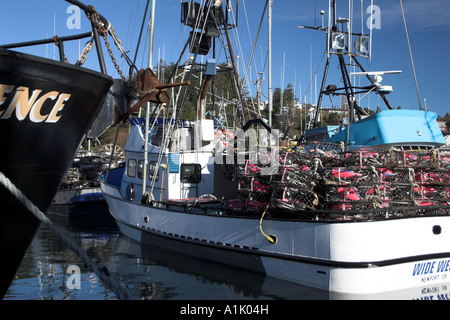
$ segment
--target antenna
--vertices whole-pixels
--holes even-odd
[[[389,74],[400,74],[403,72],[400,70],[396,70],[392,71],[384,71],[362,72],[354,72],[349,75],[353,76],[360,75],[364,75],[368,77],[370,81],[375,87],[377,92],[380,93],[384,93],[386,94],[392,92],[393,90],[392,86],[382,86],[381,84],[382,78],[383,80],[382,75]]]
[[[354,76],[360,75],[373,76],[379,76],[387,74],[401,74],[402,72],[402,70],[395,70],[393,71],[382,71],[364,72],[353,72],[349,75]]]

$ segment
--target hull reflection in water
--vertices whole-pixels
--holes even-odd
[[[188,257],[167,253],[137,244],[121,235],[112,217],[70,217],[60,214],[50,213],[51,220],[65,229],[87,254],[92,259],[101,265],[105,265],[113,277],[123,283],[138,299],[170,300],[179,299],[195,300],[208,299],[226,300],[255,299],[328,299],[328,293],[276,280],[268,279],[263,276],[218,264],[214,264]],[[26,254],[17,274],[4,299],[8,300],[49,299],[64,300],[117,300],[116,295],[105,287],[91,270],[85,269],[79,258],[68,248],[63,247],[58,237],[45,227],[41,227]],[[72,265],[80,267],[80,289],[68,289],[67,282],[70,275],[65,272]]]
[[[112,217],[70,217],[62,214],[50,213],[50,218],[67,231],[70,235],[94,261],[106,266],[113,277],[121,281],[138,299],[167,300],[243,300],[247,299],[256,300],[308,300],[345,299],[450,299],[450,285],[427,286],[425,282],[423,287],[380,295],[339,295],[271,278],[219,264],[210,263],[189,257],[165,252],[147,246],[143,246],[121,235]],[[27,252],[15,278],[4,299],[9,300],[117,300],[116,294],[106,288],[91,270],[85,269],[79,258],[69,249],[64,247],[58,237],[45,227],[41,227]],[[76,283],[69,278],[73,275],[66,272],[70,266],[78,266],[80,270],[78,282],[80,289],[72,288]]]

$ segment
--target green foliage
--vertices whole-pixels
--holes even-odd
[[[325,126],[330,125],[337,125],[340,123],[341,119],[340,115],[338,113],[334,112],[329,112],[325,115],[322,115],[322,118],[321,125]]]

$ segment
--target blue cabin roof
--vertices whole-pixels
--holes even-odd
[[[383,111],[351,124],[348,128],[344,126],[330,126],[308,130],[307,136],[315,135],[316,137],[320,132],[326,142],[348,142],[348,146],[378,146],[382,145],[391,146],[423,146],[438,147],[445,144],[445,140],[436,120],[438,115],[432,111],[397,109]]]

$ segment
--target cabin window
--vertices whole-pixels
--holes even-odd
[[[199,183],[201,180],[201,165],[199,164],[182,164],[181,167],[181,182],[184,183]]]
[[[141,179],[143,178],[144,164],[144,160],[139,160],[138,165],[138,178]]]
[[[129,159],[128,162],[127,171],[127,175],[130,177],[135,177],[136,175],[136,160],[134,159]]]
[[[151,144],[157,146],[161,146],[161,144],[163,137],[163,127],[159,126],[153,128],[150,134],[151,140]]]
[[[148,169],[149,175],[149,179],[153,179],[153,176],[155,173],[156,170],[156,174],[155,181],[158,181],[159,177],[159,164],[158,166],[157,161],[150,161],[149,164],[149,171]]]

